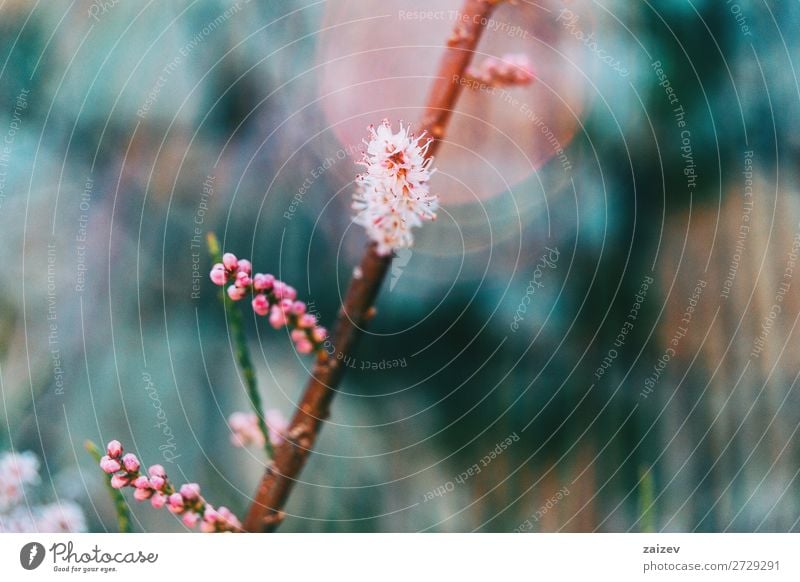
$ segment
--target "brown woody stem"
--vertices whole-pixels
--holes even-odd
[[[353,350],[365,326],[374,314],[373,305],[393,257],[377,255],[374,244],[370,244],[352,278],[343,304],[339,312],[332,337],[333,353],[319,352],[312,374],[295,414],[286,432],[286,441],[276,449],[274,458],[265,471],[245,520],[244,529],[251,532],[273,532],[284,519],[283,507],[313,447],[322,425],[329,415],[330,405],[346,368],[340,364]],[[434,138],[427,155],[434,156],[445,134],[445,130],[463,86],[460,81],[471,60],[487,21],[498,0],[466,0],[442,58],[436,80],[432,86],[420,128]]]

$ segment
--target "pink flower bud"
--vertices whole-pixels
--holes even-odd
[[[207,504],[204,511],[203,520],[206,522],[213,523],[219,520],[220,516],[218,512],[209,504]]]
[[[286,317],[282,310],[277,306],[273,306],[270,311],[269,322],[273,328],[278,329],[287,323]]]
[[[243,259],[238,261],[238,267],[237,267],[239,272],[243,272],[249,275],[252,271],[252,266],[249,260]]]
[[[150,498],[154,493],[151,489],[147,488],[137,488],[134,492],[133,497],[138,501],[144,501]]]
[[[241,523],[238,519],[228,508],[222,506],[217,510],[221,521],[226,525],[228,529],[241,529]]]
[[[301,301],[294,301],[291,308],[291,312],[295,315],[300,316],[306,313],[306,304]]]
[[[133,454],[129,453],[122,457],[122,462],[124,466],[126,471],[130,473],[134,473],[138,471],[140,467],[139,459]]]
[[[200,486],[196,483],[188,483],[181,486],[180,491],[181,496],[186,500],[193,501],[199,498],[200,492]]]
[[[246,292],[245,288],[237,287],[236,285],[232,285],[227,288],[227,292],[230,299],[234,301],[239,301],[245,296]]]
[[[184,509],[184,502],[183,498],[181,494],[176,492],[170,495],[167,501],[168,505],[168,509],[173,513],[181,513]]]
[[[236,278],[235,285],[238,287],[243,288],[247,288],[252,284],[252,280],[249,274],[242,271],[240,271],[236,274]]]
[[[301,329],[293,329],[290,334],[291,339],[295,342],[299,342],[303,340],[307,339],[306,331]]]
[[[253,278],[253,284],[254,288],[258,291],[269,291],[272,287],[275,280],[271,274],[265,274],[257,273]]]
[[[316,326],[317,320],[315,316],[311,314],[305,314],[300,318],[298,323],[299,327],[304,328],[313,328]]]
[[[253,298],[252,303],[252,307],[255,313],[261,316],[266,316],[269,312],[270,307],[266,295],[262,294],[258,294]]]
[[[296,343],[296,348],[299,353],[304,354],[310,354],[313,350],[313,344],[309,341],[306,338]]]
[[[292,300],[292,301],[296,299],[297,295],[297,291],[292,287],[287,285],[285,288],[284,293],[284,297],[287,299]]]
[[[126,486],[130,483],[130,479],[127,475],[121,474],[117,474],[112,476],[111,481],[111,486],[115,489],[120,489]]]
[[[148,473],[151,477],[156,477],[156,476],[164,478],[166,477],[166,472],[163,466],[159,464],[149,466]]]
[[[167,500],[167,496],[160,492],[155,492],[151,498],[151,504],[153,508],[158,509],[163,508]]]
[[[290,313],[293,305],[293,302],[289,299],[283,299],[279,302],[279,306],[282,311],[287,314]]]
[[[164,487],[166,483],[165,478],[158,476],[154,476],[150,478],[150,485],[153,489],[161,491]]]
[[[268,428],[270,441],[274,446],[278,446],[284,441],[284,434],[288,428],[289,422],[278,409],[270,409],[266,411],[265,418]]]
[[[222,258],[223,264],[226,269],[231,271],[235,270],[239,267],[239,263],[236,256],[231,253],[225,253]]]
[[[134,488],[141,489],[150,489],[151,487],[149,479],[145,475],[141,475],[133,480],[132,484]]]
[[[186,512],[182,518],[183,524],[190,528],[195,527],[200,518],[199,515],[193,512]]]
[[[121,454],[123,449],[121,443],[117,440],[113,440],[108,443],[107,448],[108,455],[112,458],[118,458]]]
[[[239,411],[232,413],[229,417],[229,424],[232,430],[236,431],[245,429],[249,425],[247,413]]]
[[[106,473],[109,474],[115,473],[121,469],[120,463],[115,459],[113,459],[108,456],[103,456],[99,464],[101,469]]]
[[[215,285],[221,286],[225,284],[228,277],[224,267],[221,263],[215,264],[210,272],[210,278]]]
[[[327,330],[322,327],[315,327],[312,332],[312,340],[318,343],[323,343],[327,338]]]

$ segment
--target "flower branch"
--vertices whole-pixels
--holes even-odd
[[[355,270],[335,325],[332,338],[333,355],[320,351],[310,379],[286,433],[286,440],[276,451],[273,461],[267,468],[258,488],[245,521],[246,531],[274,531],[284,519],[283,507],[313,447],[322,424],[329,414],[330,405],[344,372],[341,361],[350,355],[368,322],[375,313],[373,305],[391,262],[393,245],[408,246],[411,242],[409,228],[418,224],[404,223],[394,214],[386,217],[384,225],[369,225],[366,231],[373,240],[367,247],[360,264]],[[417,172],[425,171],[430,163],[426,161],[434,156],[445,134],[445,130],[463,86],[458,80],[465,74],[489,17],[500,0],[466,0],[442,58],[436,80],[429,96],[421,125],[421,136],[427,134],[433,140],[421,147],[423,160],[414,167]],[[430,201],[421,196],[410,200],[416,203],[414,209],[435,210]],[[356,209],[360,213],[370,208],[362,192],[356,200]],[[387,138],[391,131],[379,130],[383,135],[373,135],[373,141]],[[374,187],[373,179],[369,177],[361,186]],[[378,153],[377,145],[375,152],[367,151],[367,164],[371,155]],[[423,212],[418,218],[433,217]],[[363,223],[366,216],[359,215],[359,221]],[[407,176],[412,183],[416,176]],[[375,189],[367,194],[376,195]]]
[[[195,483],[188,483],[176,488],[168,478],[164,467],[160,465],[151,465],[145,474],[140,472],[141,465],[137,457],[130,453],[123,455],[123,447],[119,441],[113,440],[108,443],[106,454],[99,459],[99,467],[110,476],[110,487],[119,493],[123,488],[130,487],[134,489],[134,498],[141,502],[149,500],[152,506],[157,509],[165,507],[173,514],[181,516],[183,524],[193,529],[199,522],[201,531],[208,533],[213,532],[241,532],[241,524],[234,514],[225,507],[215,508],[200,495],[200,486]]]
[[[112,487],[109,480],[106,484],[115,507],[116,514],[119,533],[132,533],[132,522],[129,508],[124,496],[119,489]],[[94,442],[87,440],[84,445],[86,450],[99,465],[103,456],[99,448]]]

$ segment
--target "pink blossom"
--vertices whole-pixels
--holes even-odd
[[[120,489],[126,486],[130,483],[130,476],[123,474],[114,474],[111,479],[111,486],[116,489]]]
[[[215,264],[212,270],[211,277],[214,282],[223,285],[233,276],[234,284],[228,286],[226,291],[231,300],[240,301],[249,293],[253,293],[251,307],[257,315],[268,317],[269,324],[276,329],[287,326],[290,332],[299,329],[307,331],[303,334],[292,333],[297,350],[301,353],[310,353],[322,347],[319,338],[325,338],[325,330],[316,331],[317,318],[308,312],[308,306],[302,301],[297,301],[297,290],[270,274],[258,273],[251,277],[252,269],[251,263],[245,259],[238,259],[230,253],[226,253],[223,262]]]
[[[224,268],[230,271],[235,271],[239,267],[239,263],[236,256],[231,253],[225,253],[222,258],[222,263],[224,266]]]
[[[238,261],[238,271],[243,272],[249,274],[252,272],[252,266],[249,260],[243,259]]]
[[[315,327],[317,322],[316,317],[312,314],[305,314],[300,318],[299,322],[299,326],[303,328],[311,328]]]
[[[166,483],[166,479],[160,476],[156,475],[150,478],[150,486],[155,490],[159,491],[163,490]]]
[[[319,344],[323,343],[327,337],[327,330],[322,327],[316,327],[312,332],[312,339]]]
[[[122,457],[122,462],[124,466],[126,471],[133,473],[139,471],[140,464],[137,458],[134,454],[128,453]]]
[[[183,514],[182,521],[187,527],[192,528],[197,524],[201,517],[197,513],[191,512],[187,512]]]
[[[241,288],[245,288],[245,289],[251,285],[253,281],[249,274],[242,271],[239,271],[236,275],[235,285]]]
[[[253,278],[253,284],[254,288],[258,291],[267,291],[272,289],[275,279],[273,275],[267,274],[257,273]]]
[[[264,446],[264,438],[258,423],[258,418],[254,412],[236,412],[231,414],[228,420],[232,432],[231,437],[231,441],[234,446],[240,447],[244,447],[252,445],[259,446]]]
[[[296,342],[296,349],[299,353],[304,354],[310,354],[313,350],[313,344],[306,339]]]
[[[107,447],[107,451],[108,455],[112,458],[118,458],[121,454],[123,449],[121,443],[117,440],[113,440],[108,443]]]
[[[269,317],[269,323],[273,328],[278,329],[287,323],[288,321],[284,312],[277,306],[273,306],[270,310]]]
[[[246,289],[239,287],[235,285],[230,285],[227,289],[227,293],[230,299],[234,301],[239,301],[244,297],[246,293]]]
[[[58,533],[63,533],[84,532],[87,528],[86,519],[83,510],[75,502],[61,500],[34,509],[35,521],[35,530],[39,532]]]
[[[101,468],[105,473],[110,474],[115,473],[121,469],[120,462],[115,459],[113,459],[106,455],[102,457],[99,464]]]
[[[213,267],[210,273],[210,278],[213,283],[219,286],[223,286],[227,281],[228,277],[227,273],[223,264],[217,262]]]
[[[210,505],[206,505],[206,507],[203,516],[203,521],[201,524],[201,531],[208,533],[216,531],[216,526],[217,522],[222,520],[222,519],[218,512]]]
[[[162,508],[166,503],[168,497],[164,494],[159,492],[155,492],[151,499],[151,503],[152,507],[158,509]]]
[[[134,498],[138,501],[144,501],[150,498],[154,493],[152,489],[146,488],[137,488],[134,492]]]
[[[273,285],[273,293],[276,299],[280,300],[284,299],[285,295],[284,296],[287,285],[283,281],[276,280]]]
[[[200,486],[196,483],[189,483],[182,485],[179,491],[181,496],[186,500],[193,501],[199,498],[200,494]]]
[[[149,466],[148,473],[151,477],[159,477],[166,478],[166,472],[163,466],[159,464]]]
[[[167,500],[169,510],[174,513],[181,513],[184,509],[184,500],[181,494],[177,492],[170,494]]]
[[[241,529],[241,523],[238,519],[228,508],[222,506],[217,510],[219,515],[226,524],[233,529]]]
[[[278,446],[283,442],[285,433],[289,425],[289,422],[283,414],[277,409],[270,409],[266,411],[265,420],[268,427],[270,440],[273,446]]]
[[[510,53],[504,55],[500,60],[493,57],[486,58],[480,65],[470,67],[467,71],[467,75],[484,84],[492,87],[515,86],[522,86],[531,84],[535,80],[535,75],[529,59],[525,53]]]
[[[261,316],[264,316],[268,314],[270,306],[267,297],[263,294],[258,294],[253,298],[252,303],[252,307],[255,313]]]
[[[145,475],[141,475],[133,480],[132,484],[135,488],[140,489],[150,489],[151,485],[149,480]]]

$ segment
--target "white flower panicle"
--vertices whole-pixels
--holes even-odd
[[[36,485],[40,482],[39,471],[39,461],[34,453],[28,451],[19,453],[13,452],[5,452],[0,455],[0,512],[3,512],[22,502],[25,494],[25,485]]]
[[[40,462],[35,453],[27,452],[0,452],[0,533],[66,533],[86,531],[87,527],[85,515],[79,504],[64,498],[48,504],[31,503],[41,497],[36,488],[42,482],[39,474]]]
[[[356,177],[357,187],[352,207],[356,212],[355,223],[364,227],[369,237],[377,243],[377,252],[382,255],[388,255],[396,249],[411,247],[413,243],[412,228],[421,226],[424,220],[435,220],[438,207],[438,196],[430,193],[429,180],[434,171],[431,167],[432,159],[426,157],[431,140],[423,135],[415,136],[401,122],[399,131],[394,133],[389,120],[385,120],[377,128],[369,126],[370,140],[364,140],[367,149],[360,164],[367,168],[366,172]]]

